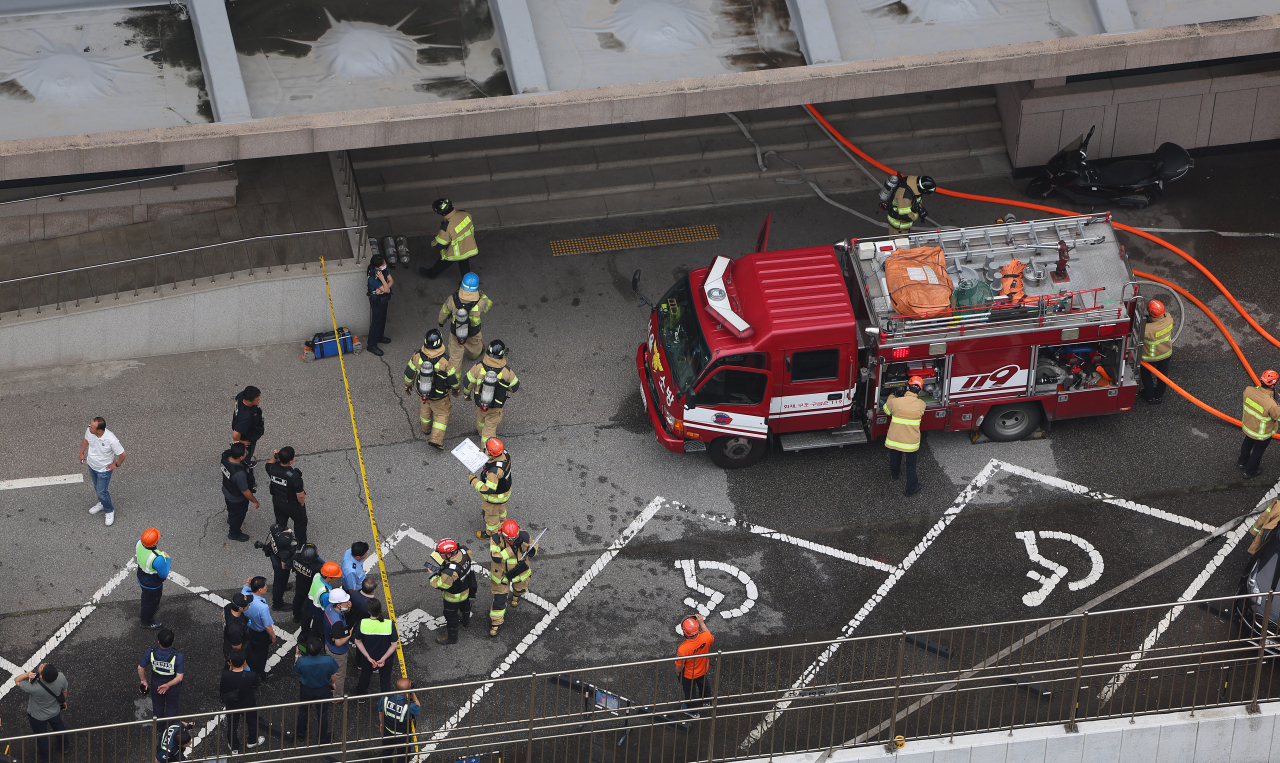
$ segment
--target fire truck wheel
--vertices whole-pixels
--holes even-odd
[[[983,432],[991,441],[1008,442],[1024,439],[1036,429],[1040,421],[1040,410],[1038,406],[1027,403],[1020,403],[993,408],[986,416],[982,425]]]
[[[726,437],[715,438],[710,444],[708,451],[711,459],[717,466],[727,469],[743,468],[754,464],[762,458],[766,449],[766,441],[742,437]]]

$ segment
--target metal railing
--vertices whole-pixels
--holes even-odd
[[[180,172],[145,176],[123,181],[112,183],[15,199],[0,201],[0,206],[18,204],[52,198],[62,200],[67,196],[75,195],[131,185],[195,174],[217,171],[234,167],[234,163],[226,163],[190,170],[185,170]],[[172,186],[176,190],[176,182]]]
[[[344,209],[344,216],[351,225],[359,229],[355,258],[357,264],[361,263],[370,253],[369,237],[367,230],[367,219],[360,192],[354,173],[354,168],[348,151],[333,152],[337,158],[339,193]]]
[[[395,747],[410,746],[413,761],[644,761],[707,761],[770,757],[781,754],[922,739],[1059,724],[1074,732],[1079,721],[1238,705],[1256,712],[1259,700],[1280,697],[1271,657],[1280,650],[1274,620],[1280,601],[1268,594],[963,627],[928,630],[709,654],[705,697],[687,699],[671,658],[416,689],[422,707],[414,736],[385,739],[379,729],[377,703],[353,697],[255,708],[267,742],[243,754],[283,761],[322,756],[342,763],[395,757]],[[64,763],[146,760],[158,734],[151,720],[67,731]],[[198,736],[189,760],[212,761],[232,748],[227,711],[189,715]],[[333,727],[329,740],[294,738],[298,712],[316,713],[328,704]],[[37,742],[53,733],[0,740],[19,761],[35,761]],[[1270,622],[1271,638],[1259,640],[1260,623]],[[312,718],[312,738],[320,732]]]
[[[25,309],[38,313],[52,305],[55,311],[62,310],[64,304],[79,306],[82,301],[100,302],[102,298],[132,291],[134,296],[147,289],[157,294],[164,285],[176,290],[179,282],[190,280],[193,287],[201,279],[208,278],[211,284],[222,274],[234,280],[237,271],[246,270],[252,276],[260,267],[271,273],[273,267],[282,267],[287,273],[291,265],[300,265],[304,270],[321,255],[340,266],[351,255],[348,243],[332,235],[357,230],[363,234],[363,226],[348,227],[264,235],[116,261],[8,279],[0,281],[0,315],[14,309],[20,318]]]

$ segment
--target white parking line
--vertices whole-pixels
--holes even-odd
[[[847,638],[854,632],[950,523],[958,516],[992,476],[1006,464],[993,458],[957,497],[943,515],[881,585],[842,629],[840,637]],[[784,696],[755,728],[747,736],[740,745],[740,750],[745,750],[760,740],[782,713],[786,711],[800,691],[815,679],[823,667],[836,655],[843,643],[838,642],[830,645],[802,674]]]
[[[1202,588],[1240,542],[1248,533],[1255,515],[1280,495],[1280,482],[1277,482],[1256,505],[1253,513],[1243,521],[1240,526],[1227,535],[1226,541],[1205,567],[1192,581],[1179,598],[1179,602],[1189,601],[1196,598]],[[1152,648],[1184,610],[1185,606],[1179,605],[1173,607],[1157,624],[1145,638],[1140,648],[1131,654],[1128,662],[1108,682],[1099,693],[1100,706],[1105,705],[1125,682],[1129,674],[1137,667],[1146,651]]]
[[[805,549],[857,564],[892,573],[896,569],[894,565],[854,554],[838,549],[747,522],[737,520],[722,514],[714,514],[698,513],[697,517],[731,527],[739,527],[755,534],[792,544]]]
[[[665,503],[665,499],[659,496],[654,498],[648,505],[582,575],[510,653],[491,674],[490,678],[497,679],[504,675],[519,658],[527,651],[555,620],[645,526]],[[494,685],[490,682],[476,689],[473,694],[431,737],[431,741],[423,745],[413,759],[414,763],[422,763],[439,745],[466,717],[470,711]]]
[[[0,480],[0,490],[6,490],[64,484],[83,483],[85,478],[82,473],[71,474],[43,477],[4,480]]]
[[[136,568],[137,562],[131,558],[108,582],[39,648],[16,672],[28,672],[38,665],[55,649],[69,637],[88,615],[95,611],[100,601],[107,596],[127,577],[128,573]],[[0,699],[15,687],[12,681],[6,681],[0,687]]]

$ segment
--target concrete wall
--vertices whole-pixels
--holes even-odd
[[[1012,165],[1019,168],[1044,164],[1061,147],[1096,124],[1098,128],[1088,150],[1092,159],[1148,153],[1167,140],[1189,148],[1253,142],[1280,138],[1280,61],[1265,61],[1155,74],[1121,77],[1039,88],[1027,81],[997,85],[997,99]]]
[[[959,736],[953,739],[907,741],[905,747],[890,755],[880,746],[771,757],[771,763],[849,763],[881,760],[890,763],[1212,763],[1265,763],[1280,759],[1280,703],[1263,703],[1261,714],[1248,715],[1243,707],[1200,710],[1196,712],[1152,715],[1079,723],[1079,733],[1067,733],[1061,725]]]
[[[176,290],[162,287],[159,293],[122,294],[118,301],[108,295],[98,303],[82,302],[80,308],[64,304],[62,309],[24,310],[22,318],[11,312],[0,315],[0,367],[11,369],[37,368],[296,341],[301,359],[302,343],[318,331],[332,330],[324,282],[318,263],[311,263],[306,271],[295,265],[287,273],[277,268],[271,275],[261,268],[251,277],[245,270],[210,283],[205,278],[194,288],[189,282],[179,283]],[[363,268],[347,258],[343,265],[327,262],[335,312],[339,325],[351,328],[363,340],[370,321]]]
[[[514,97],[460,100],[363,110],[270,118],[235,124],[197,124],[154,129],[0,142],[0,180],[253,158],[520,133],[836,101],[1128,69],[1280,51],[1280,14],[1237,20],[1151,29],[1122,34],[1062,38],[1038,42],[811,67],[795,67]]]
[[[8,246],[145,222],[171,216],[192,214],[235,207],[238,180],[233,172],[221,170],[154,181],[146,181],[104,190],[0,205],[0,246]],[[93,182],[9,189],[0,194],[0,201],[25,198],[123,181],[97,181]]]

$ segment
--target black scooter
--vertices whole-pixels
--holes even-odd
[[[1061,150],[1047,163],[1043,174],[1031,181],[1026,190],[1027,195],[1039,199],[1045,199],[1055,192],[1078,204],[1143,208],[1158,200],[1163,192],[1165,182],[1181,179],[1195,164],[1185,149],[1175,143],[1163,142],[1152,156],[1120,161],[1098,168],[1091,165],[1087,158],[1087,147],[1097,126],[1093,126],[1087,136],[1079,136],[1070,144]]]

